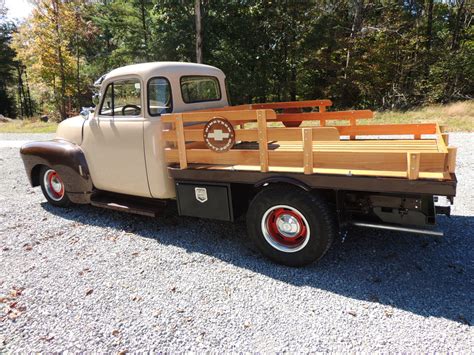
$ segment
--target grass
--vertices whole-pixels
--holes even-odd
[[[56,131],[58,123],[56,122],[43,122],[37,119],[26,119],[22,120],[16,119],[12,121],[5,123],[0,122],[0,133],[53,133]]]
[[[396,111],[376,112],[374,120],[363,120],[357,121],[361,124],[393,124],[424,123],[435,122],[445,126],[447,131],[455,131],[474,132],[474,100],[457,102],[445,105],[432,105],[414,110],[403,112]]]
[[[358,120],[358,124],[397,124],[437,122],[441,125],[446,126],[446,131],[455,131],[474,132],[474,100],[469,101],[462,101],[445,105],[433,105],[409,111],[392,111],[376,112],[373,120]],[[28,120],[16,120],[6,123],[0,123],[0,133],[54,133],[57,128],[57,122],[42,122],[37,119]],[[332,122],[327,123],[332,125]]]

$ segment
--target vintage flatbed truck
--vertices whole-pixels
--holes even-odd
[[[54,140],[28,143],[20,149],[28,177],[34,187],[40,185],[47,200],[53,205],[62,207],[76,202],[153,216],[164,207],[163,201],[176,200],[180,215],[231,221],[246,213],[248,235],[263,254],[277,262],[293,266],[305,265],[322,257],[336,237],[352,226],[368,227],[436,235],[443,233],[433,230],[437,214],[448,214],[456,192],[455,160],[456,148],[448,146],[448,135],[436,124],[374,125],[357,123],[359,119],[372,119],[372,111],[328,111],[331,100],[299,101],[228,106],[224,72],[214,67],[190,63],[158,62],[127,66],[112,71],[100,81],[101,99],[94,112],[65,120],[59,126]],[[434,204],[439,196],[443,197],[444,205]]]

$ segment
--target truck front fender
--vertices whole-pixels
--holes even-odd
[[[41,166],[47,166],[57,171],[63,180],[65,185],[66,192],[71,201],[75,203],[89,203],[93,186],[85,156],[80,146],[64,140],[54,139],[56,140],[32,142],[27,143],[21,147],[20,152],[30,184],[34,186],[40,185],[39,176]]]

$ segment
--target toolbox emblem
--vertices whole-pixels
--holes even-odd
[[[195,190],[195,194],[196,200],[202,203],[206,202],[208,199],[207,193],[207,189],[202,187],[196,187]]]

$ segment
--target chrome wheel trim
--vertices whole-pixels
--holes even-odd
[[[48,169],[44,175],[43,181],[46,192],[49,198],[55,201],[60,201],[64,196],[65,191],[64,184],[59,176],[56,171],[52,169]]]
[[[303,249],[308,243],[310,238],[311,232],[309,224],[304,216],[300,211],[293,207],[286,205],[277,205],[269,208],[264,214],[261,221],[261,227],[262,233],[266,241],[274,248],[282,252],[288,253],[292,253],[297,252]],[[268,226],[269,222],[269,218],[273,212],[277,210],[282,208],[290,211],[298,215],[304,223],[306,231],[305,232],[303,241],[301,243],[294,246],[289,246],[281,243],[272,236]],[[282,229],[278,228],[279,232],[285,236],[290,237],[297,236],[300,231],[302,227],[298,221],[298,226],[297,230],[293,229],[289,230],[283,227],[284,224],[280,223],[282,225]],[[294,227],[294,221],[291,220],[290,227]],[[293,217],[290,215],[283,215],[286,216]]]

